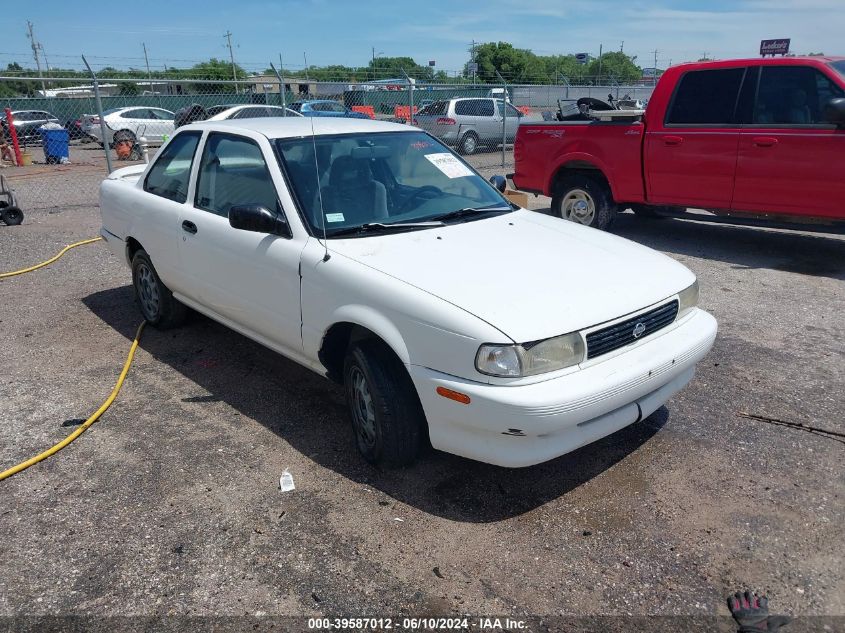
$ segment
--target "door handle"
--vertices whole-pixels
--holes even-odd
[[[668,146],[675,146],[680,145],[683,141],[683,137],[677,136],[665,136],[664,139],[664,144]]]
[[[773,137],[754,137],[753,140],[754,145],[760,147],[770,147],[774,146],[778,144],[778,139]]]
[[[192,234],[197,234],[197,226],[193,222],[185,220],[183,221],[181,226],[183,231]]]

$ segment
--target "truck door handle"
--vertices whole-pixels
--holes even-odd
[[[186,220],[182,222],[182,230],[188,233],[193,234],[197,234],[197,226],[192,222]]]
[[[677,136],[665,136],[664,139],[664,144],[668,146],[673,146],[680,145],[683,141],[683,137]]]
[[[754,145],[760,147],[770,147],[774,146],[778,144],[778,139],[773,137],[754,137],[753,140]]]

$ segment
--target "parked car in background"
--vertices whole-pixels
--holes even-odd
[[[82,129],[82,117],[66,121],[64,126],[69,135],[69,140],[80,140],[84,142],[91,141],[91,137]]]
[[[518,127],[524,115],[509,103],[503,103],[502,99],[490,98],[454,98],[449,100],[437,101],[422,108],[414,117],[414,124],[454,147],[462,154],[473,154],[482,147],[494,147],[502,144],[502,132],[503,117],[507,108],[506,134],[507,142],[513,142]]]
[[[331,100],[310,100],[291,104],[290,108],[300,113],[304,116],[323,117],[340,117],[370,119],[367,114],[352,111],[339,102]]]
[[[367,461],[392,467],[411,463],[427,440],[438,449],[501,466],[522,467],[552,459],[648,417],[692,379],[696,363],[709,351],[716,334],[716,319],[698,307],[698,284],[693,273],[672,258],[622,238],[516,207],[442,143],[417,128],[378,120],[274,118],[192,123],[181,128],[150,164],[115,170],[100,185],[101,234],[108,248],[131,268],[137,302],[147,323],[163,329],[181,324],[189,306],[344,386],[357,448]],[[250,388],[261,394],[266,376],[248,376]],[[530,253],[530,274],[513,259]]]
[[[53,123],[61,125],[59,119],[47,111],[31,110],[19,110],[12,111],[13,123],[20,145],[41,144],[41,136],[37,128],[48,123]],[[4,137],[10,141],[10,135],[8,123],[6,117],[2,116],[0,120]]]
[[[845,58],[811,56],[710,61],[671,66],[660,77],[644,114],[625,121],[582,120],[521,125],[514,148],[515,173],[511,175],[516,188],[552,197],[552,212],[568,219],[600,229],[607,229],[617,211],[631,208],[640,216],[666,215],[737,224],[793,224],[792,229],[845,230],[845,179],[842,168],[845,145]],[[711,213],[688,214],[685,208],[705,209]]]
[[[206,120],[216,121],[220,120],[275,117],[292,116],[300,117],[304,115],[290,108],[285,108],[278,106],[254,104],[229,104],[227,105],[216,105],[206,109]]]
[[[121,137],[134,138],[145,137],[148,143],[155,145],[162,143],[165,136],[171,136],[174,131],[174,112],[160,108],[135,106],[110,109],[103,112],[104,121],[106,126],[106,139],[102,138],[99,115],[83,115],[81,129],[99,143],[113,143],[115,133],[124,132]]]

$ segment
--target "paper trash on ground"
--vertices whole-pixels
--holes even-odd
[[[282,492],[292,491],[295,490],[295,486],[294,481],[292,476],[286,468],[283,472],[280,478],[280,488]]]

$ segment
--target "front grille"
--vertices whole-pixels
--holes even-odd
[[[592,359],[625,346],[643,338],[667,326],[675,320],[678,310],[678,300],[673,301],[647,312],[599,330],[592,332],[586,336],[587,348],[587,360]],[[640,324],[645,328],[639,336],[634,337],[634,329]]]

